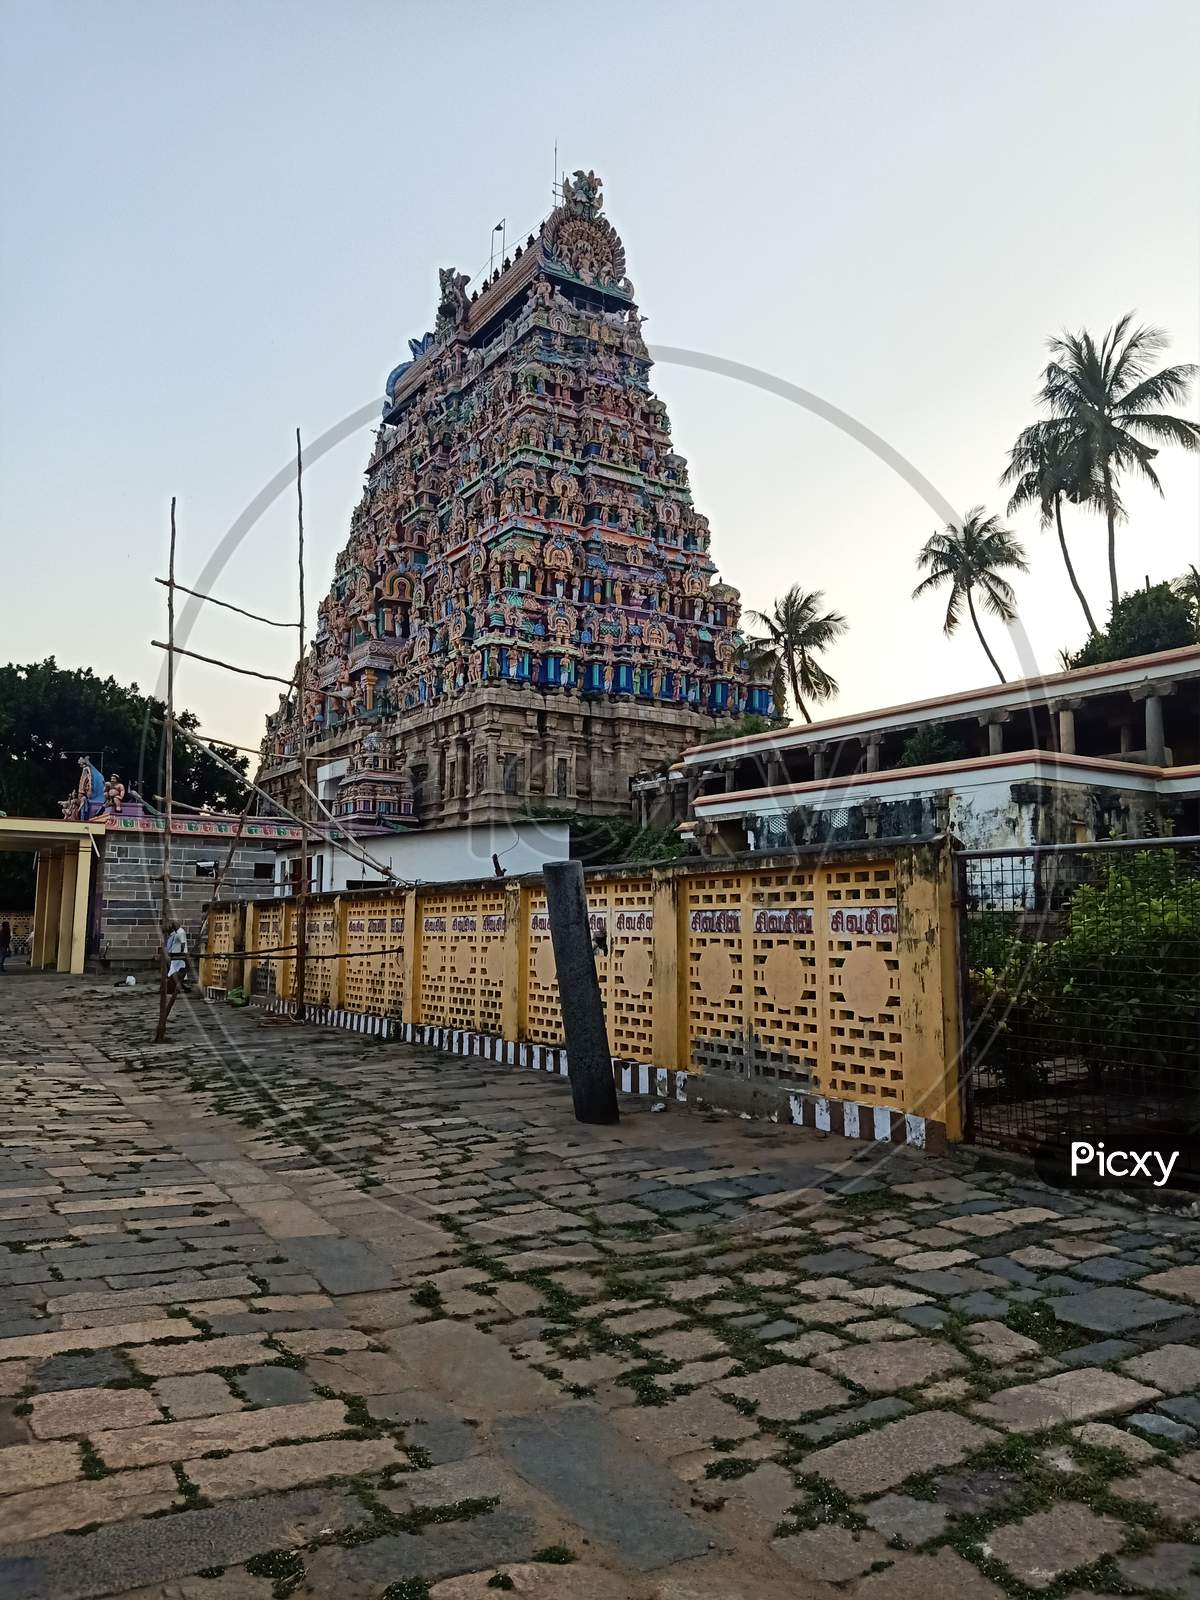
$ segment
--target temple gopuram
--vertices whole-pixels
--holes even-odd
[[[673,447],[666,408],[649,387],[651,365],[620,238],[603,213],[600,180],[582,170],[562,183],[561,205],[473,294],[462,274],[445,268],[434,330],[410,342],[411,359],[391,372],[365,482],[310,649],[306,705],[285,698],[268,721],[260,782],[282,802],[297,805],[300,713],[325,804],[351,832],[492,825],[548,812],[629,814],[631,777],[670,759],[715,725],[771,710],[769,683],[754,678],[739,623],[739,593],[716,579],[707,520],[692,504],[686,461]]]

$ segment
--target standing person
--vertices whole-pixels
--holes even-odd
[[[187,937],[182,922],[177,919],[171,923],[165,942],[165,950],[168,960],[167,981],[167,1005],[166,1014],[168,1018],[179,993],[187,990]]]
[[[5,964],[11,952],[12,937],[10,922],[6,919],[0,922],[0,974],[4,971]]]

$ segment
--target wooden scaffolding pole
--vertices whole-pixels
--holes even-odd
[[[164,721],[164,793],[165,823],[162,848],[162,875],[159,947],[160,967],[160,991],[158,1021],[154,1042],[164,1042],[169,1009],[168,980],[169,962],[166,947],[166,938],[171,922],[171,894],[170,875],[173,802],[174,677],[175,650],[174,645],[175,556],[176,552],[176,497],[172,495],[170,511],[170,535],[168,581],[168,630],[166,715]]]
[[[307,712],[306,704],[307,684],[302,467],[301,433],[296,429],[296,473],[298,528],[299,658],[296,677],[298,713],[298,746],[301,786],[298,809],[301,823],[300,870],[296,917],[295,1002],[294,1014],[297,1021],[303,1021],[306,1014],[305,987],[306,982],[307,920],[309,883]]]

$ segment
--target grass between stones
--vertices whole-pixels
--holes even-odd
[[[412,1297],[414,1304],[435,1313],[443,1311],[444,1303],[440,1290],[433,1283],[424,1283],[413,1292]]]
[[[1046,1355],[1056,1355],[1078,1347],[1081,1341],[1080,1331],[1058,1322],[1050,1305],[1043,1299],[1021,1302],[1011,1302],[1003,1320],[1005,1325],[1017,1333],[1035,1340]]]
[[[306,1564],[300,1551],[280,1549],[255,1556],[245,1563],[245,1569],[250,1575],[273,1579],[272,1594],[275,1600],[286,1600],[303,1581],[306,1575]]]
[[[90,1439],[84,1438],[79,1441],[79,1447],[81,1458],[81,1472],[84,1479],[99,1480],[112,1475],[113,1469],[109,1468],[97,1452]]]
[[[831,1193],[828,1197],[830,1205],[838,1213],[844,1214],[848,1220],[863,1221],[886,1215],[900,1217],[911,1214],[913,1207],[909,1197],[896,1195],[892,1190],[886,1188],[876,1191],[847,1194]]]
[[[381,1600],[429,1600],[430,1590],[428,1583],[423,1577],[415,1576],[393,1582],[382,1592]]]
[[[777,1537],[785,1537],[823,1525],[834,1524],[859,1532],[867,1526],[866,1519],[846,1494],[829,1481],[816,1474],[799,1475],[798,1487],[806,1497],[797,1503],[775,1530]]]

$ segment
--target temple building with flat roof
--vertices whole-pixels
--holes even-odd
[[[700,745],[693,746],[666,774],[641,776],[634,785],[635,806],[642,821],[678,827],[706,853],[728,854],[800,845],[953,833],[969,848],[1002,848],[1162,833],[1200,834],[1200,649],[1198,645]]]

